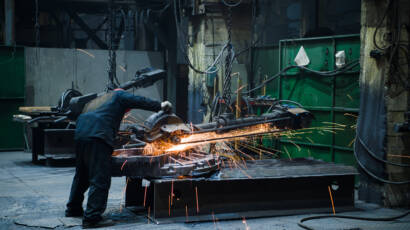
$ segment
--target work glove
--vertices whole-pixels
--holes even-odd
[[[169,101],[165,101],[161,103],[161,110],[167,113],[170,113],[172,110],[172,105]]]

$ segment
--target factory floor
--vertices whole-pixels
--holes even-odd
[[[31,154],[22,152],[0,152],[0,229],[77,229],[81,229],[81,219],[64,217],[65,204],[69,194],[71,183],[74,173],[74,167],[61,165],[61,161],[57,166],[46,166],[43,162],[34,166],[31,162]],[[116,225],[108,229],[159,229],[166,230],[189,229],[203,230],[208,229],[229,229],[233,230],[246,229],[267,229],[290,229],[301,229],[297,224],[300,219],[311,215],[300,215],[227,221],[205,222],[184,224],[186,223],[162,224],[158,225],[148,222],[144,212],[136,213],[122,207],[124,203],[124,194],[125,178],[113,178],[108,200],[108,205],[105,215],[114,220]],[[410,215],[398,220],[389,222],[376,222],[341,219],[323,219],[306,222],[307,225],[315,229],[378,229],[382,230],[389,229],[410,229]],[[358,211],[342,213],[339,214],[369,217],[382,217],[395,216],[409,210],[398,210],[383,208],[378,206],[357,201],[356,206]]]

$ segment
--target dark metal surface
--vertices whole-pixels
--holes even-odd
[[[75,129],[44,129],[44,155],[52,156],[59,155],[61,156],[64,155],[67,157],[72,156],[70,157],[75,157],[75,150],[74,135]]]
[[[246,217],[254,217],[284,215],[317,212],[331,212],[332,208],[328,189],[329,185],[332,190],[336,211],[354,209],[354,177],[357,173],[353,167],[307,159],[296,159],[292,160],[263,160],[250,162],[240,168],[231,168],[225,164],[225,168],[222,168],[219,175],[208,178],[161,179],[151,180],[145,196],[145,189],[137,179],[129,179],[126,194],[126,206],[137,206],[145,204],[146,208],[150,207],[152,219],[157,223],[174,222],[183,222],[211,220],[216,216],[220,219],[230,219]]]
[[[218,170],[220,162],[219,157],[215,155],[209,154],[190,152],[176,155],[166,154],[162,154],[157,156],[147,155],[141,155],[140,153],[142,149],[126,149],[122,150],[115,150],[119,152],[123,151],[132,154],[130,155],[122,155],[112,156],[112,177],[120,176],[152,178],[176,178],[182,176],[186,176],[195,177],[209,174]],[[131,152],[135,150],[135,153]]]
[[[32,162],[34,163],[38,161],[38,156],[40,155],[44,155],[45,153],[45,130],[50,129],[54,129],[63,130],[68,126],[67,122],[54,123],[54,121],[50,120],[40,120],[38,121],[33,123],[28,126],[31,131],[31,135],[27,135],[31,137],[31,141],[28,141],[32,144],[31,148],[32,154]],[[70,142],[74,143],[73,136],[72,137],[71,135],[69,140],[63,140],[64,144]],[[73,143],[72,148],[74,148],[74,144]]]

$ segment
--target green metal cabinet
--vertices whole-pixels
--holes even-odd
[[[25,72],[24,49],[23,47],[12,47],[0,46],[0,107],[1,105],[0,114],[0,150],[22,149],[24,146],[23,129],[22,124],[12,121],[13,114],[18,113],[18,108],[24,105],[25,93]]]
[[[334,132],[315,131],[314,133],[301,135],[298,139],[293,139],[282,138],[273,145],[283,152],[282,157],[289,157],[293,158],[310,156],[319,159],[352,165],[355,164],[352,147],[352,142],[355,136],[355,127],[359,104],[360,95],[359,86],[359,66],[352,71],[332,77],[325,77],[295,69],[290,70],[268,85],[266,89],[266,94],[274,98],[292,100],[300,103],[314,114],[316,119],[312,122],[312,127],[329,126],[328,122],[346,125],[345,129]],[[254,51],[252,64],[254,76],[258,75],[258,69],[266,70],[273,69],[266,74],[271,76],[290,65],[295,65],[294,60],[301,46],[303,46],[310,60],[308,68],[320,71],[330,71],[335,69],[335,53],[344,49],[346,56],[346,63],[360,59],[360,35],[345,35],[338,36],[283,40],[279,41],[278,51],[271,49],[268,55],[266,49],[264,54],[260,49]],[[277,55],[275,61],[269,55]],[[271,65],[277,65],[277,69],[268,66]],[[261,79],[255,79],[256,85]],[[266,61],[271,61],[269,65]]]

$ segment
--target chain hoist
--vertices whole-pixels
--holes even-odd
[[[227,24],[227,31],[228,35],[227,46],[227,55],[225,61],[225,78],[223,86],[223,90],[222,97],[224,101],[225,107],[225,111],[227,107],[229,107],[231,100],[231,77],[232,69],[233,53],[231,41],[232,20],[232,11],[231,7],[228,7]]]
[[[116,75],[116,52],[113,46],[114,46],[114,26],[115,20],[114,18],[113,1],[111,0],[109,2],[109,16],[108,14],[109,22],[109,43],[108,50],[109,56],[108,65],[108,73],[109,81],[107,84],[107,90],[111,90],[117,88],[117,86],[114,81],[114,79],[118,81]]]

